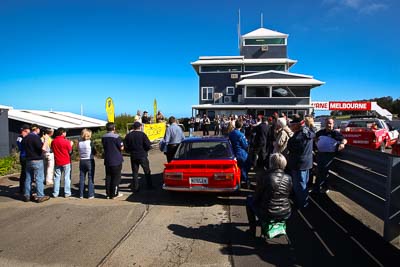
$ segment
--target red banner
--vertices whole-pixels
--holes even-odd
[[[371,110],[371,102],[350,102],[334,101],[330,101],[329,104],[329,110],[340,110],[344,111],[348,110],[355,111],[364,111]]]

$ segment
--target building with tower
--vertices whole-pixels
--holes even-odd
[[[288,35],[264,28],[260,28],[240,37],[240,56],[202,56],[196,61],[191,63],[199,78],[199,105],[192,105],[192,113],[201,114],[207,113],[210,118],[216,115],[242,114],[261,115],[269,116],[276,112],[281,113],[283,112],[290,116],[296,113],[304,115],[312,112],[311,97],[310,98],[311,89],[325,83],[307,75],[292,73],[288,70],[298,61],[288,58],[287,51]]]

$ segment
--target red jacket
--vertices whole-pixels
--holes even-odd
[[[70,154],[72,150],[71,142],[61,135],[62,136],[57,136],[52,142],[51,147],[53,151],[55,160],[55,165],[57,166],[61,166],[66,165],[71,163]]]

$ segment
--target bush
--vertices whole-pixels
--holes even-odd
[[[5,175],[17,172],[20,168],[18,158],[16,154],[6,157],[2,158],[0,158],[0,176],[4,176]]]

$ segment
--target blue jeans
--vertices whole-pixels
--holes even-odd
[[[43,160],[27,160],[26,163],[26,171],[25,190],[24,195],[29,197],[31,194],[31,184],[34,177],[36,179],[36,183],[37,197],[43,197],[44,195],[44,169]]]
[[[85,183],[85,178],[87,173],[88,179],[88,197],[93,197],[94,195],[94,181],[95,163],[93,159],[82,159],[84,160],[80,160],[80,164],[79,166],[80,172],[79,193],[80,197],[83,197],[84,195]]]
[[[307,184],[309,176],[309,170],[293,170],[291,171],[293,182],[293,189],[295,197],[295,201],[298,208],[300,208],[304,207],[308,205],[308,195]]]
[[[62,174],[63,172],[64,174],[64,190],[65,196],[70,196],[71,194],[71,164],[65,164],[67,165],[60,166],[56,166],[55,169],[55,174],[53,191],[53,195],[54,197],[58,197],[59,196],[60,182]]]

